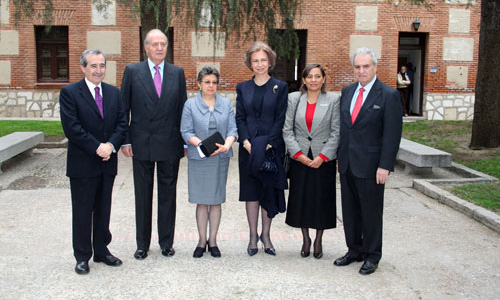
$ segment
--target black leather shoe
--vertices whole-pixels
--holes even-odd
[[[167,257],[170,257],[175,255],[175,249],[174,251],[173,247],[169,247],[171,248],[163,248],[161,253],[163,253],[161,254]]]
[[[77,274],[84,275],[89,273],[89,268],[88,261],[80,261],[78,262],[77,262],[75,267],[75,271]]]
[[[318,252],[320,253],[313,253],[314,258],[319,259],[321,259],[323,256],[323,252]]]
[[[202,257],[204,252],[206,252],[206,250],[208,246],[208,241],[207,244],[203,247],[196,246],[198,247],[196,247],[194,252],[193,255],[194,258],[200,258]]]
[[[334,265],[339,266],[346,266],[352,263],[353,262],[361,262],[363,259],[359,256],[352,256],[348,254],[347,254],[340,258],[338,258],[334,261]]]
[[[148,254],[146,250],[137,249],[134,254],[134,258],[138,259],[136,260],[141,260],[145,259],[148,255]]]
[[[120,266],[122,263],[122,261],[118,258],[110,254],[111,255],[103,256],[105,257],[98,256],[94,256],[93,260],[98,263],[101,262],[102,262],[109,266]]]
[[[212,257],[221,257],[221,253],[218,247],[216,246],[212,247],[208,247],[208,251],[210,252]]]
[[[373,263],[369,261],[365,261],[361,268],[360,267],[359,273],[363,275],[368,275],[374,273],[378,266],[378,263]]]

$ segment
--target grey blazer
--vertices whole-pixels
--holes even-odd
[[[180,130],[183,138],[188,145],[187,155],[188,159],[202,159],[199,154],[195,146],[194,146],[188,142],[191,137],[196,136],[202,140],[206,139],[209,135],[209,125],[210,115],[209,108],[205,103],[201,97],[201,91],[196,96],[187,100],[184,106],[181,121],[181,126]],[[216,101],[214,107],[214,115],[217,125],[217,130],[225,139],[229,136],[233,136],[237,139],[238,135],[236,126],[234,108],[229,99],[216,94]],[[222,157],[231,157],[233,153],[231,148],[227,153],[218,154]]]
[[[340,95],[331,92],[321,93],[317,101],[311,128],[311,132],[308,131],[305,118],[307,106],[307,93],[296,92],[288,94],[288,106],[283,131],[284,141],[292,158],[297,152],[301,151],[306,156],[310,147],[314,158],[321,153],[330,160],[336,159],[336,154],[339,141],[340,119],[339,104],[340,106]],[[293,119],[295,114],[295,121]]]

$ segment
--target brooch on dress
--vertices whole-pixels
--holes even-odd
[[[274,85],[273,89],[273,93],[276,94],[276,90],[278,89],[278,85]]]

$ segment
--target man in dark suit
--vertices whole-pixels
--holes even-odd
[[[377,59],[373,50],[366,48],[359,48],[353,54],[351,60],[357,82],[342,89],[340,109],[340,141],[338,151],[338,163],[340,176],[343,219],[344,229],[348,251],[346,255],[335,260],[334,264],[338,266],[344,266],[356,261],[365,261],[358,273],[365,275],[373,273],[376,269],[382,254],[382,232],[384,188],[390,172],[394,170],[394,164],[399,147],[402,129],[402,109],[399,93],[376,78]]]
[[[154,29],[147,33],[144,43],[144,47],[148,57],[146,61],[130,64],[125,69],[121,86],[122,98],[126,115],[129,119],[129,130],[124,144],[121,148],[125,156],[133,158],[133,164],[136,216],[136,235],[137,249],[133,256],[137,259],[143,259],[147,257],[151,240],[153,182],[155,165],[157,169],[158,201],[158,229],[159,243],[163,256],[172,256],[176,253],[173,248],[176,208],[176,188],[180,158],[184,156],[184,144],[180,131],[180,124],[184,102],[187,98],[185,77],[183,69],[168,63],[164,61],[167,51],[168,39],[159,29]]]
[[[112,237],[109,228],[113,182],[117,171],[117,155],[115,150],[119,149],[126,134],[127,124],[118,88],[102,82],[106,69],[106,59],[105,54],[98,50],[85,50],[80,59],[81,69],[85,76],[81,81],[67,85],[60,91],[60,112],[62,125],[68,141],[67,162],[67,175],[70,179],[72,201],[73,229],[73,243],[74,255],[77,261],[75,271],[79,274],[87,274],[89,270],[88,262],[92,255],[93,250],[95,262],[102,262],[111,266],[118,266],[122,264],[121,260],[111,254],[107,247]]]

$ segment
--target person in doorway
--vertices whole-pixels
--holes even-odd
[[[407,73],[406,72],[406,66],[401,66],[400,71],[397,76],[397,88],[400,94],[401,103],[402,103],[403,114],[406,118],[408,115],[407,107],[408,97],[408,90],[409,92],[408,86],[409,86],[411,82]]]

